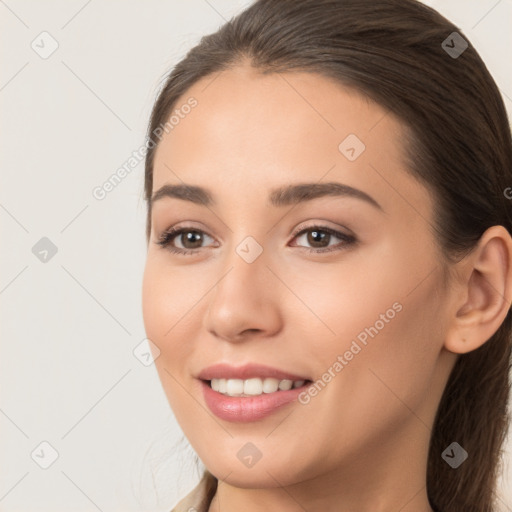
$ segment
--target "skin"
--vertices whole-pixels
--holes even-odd
[[[147,335],[160,350],[155,366],[177,421],[206,467],[221,481],[209,511],[246,511],[431,512],[426,490],[426,463],[433,420],[445,385],[458,355],[478,348],[500,327],[510,306],[512,282],[512,238],[501,225],[486,230],[476,250],[452,267],[452,279],[446,283],[441,270],[444,260],[431,231],[433,208],[432,197],[424,186],[407,174],[403,151],[403,124],[379,105],[325,77],[309,73],[261,74],[243,64],[216,76],[204,78],[187,91],[177,105],[194,95],[199,105],[161,140],[156,152],[153,191],[165,184],[193,184],[208,188],[218,203],[209,208],[172,197],[154,202],[143,286],[143,315]],[[294,401],[261,421],[235,424],[213,416],[205,404],[196,375],[204,368],[219,361],[239,365],[255,361],[318,380],[365,328],[371,327],[396,301],[403,307],[306,406]],[[327,196],[292,207],[268,207],[269,189],[285,184],[328,181],[343,183],[366,192],[381,205],[383,212],[356,198]],[[167,228],[187,225],[205,232],[202,245],[177,235],[174,246],[198,249],[194,255],[177,255],[154,243]],[[293,238],[296,227],[319,224],[357,237],[355,246],[328,234],[323,246],[307,233]],[[349,161],[337,148],[348,134],[356,134],[367,147],[354,162]],[[250,235],[264,248],[262,254],[250,265],[236,253],[236,247]],[[261,451],[262,458],[250,469],[240,462],[236,452],[249,441]],[[307,253],[307,248],[339,247],[333,252]]]

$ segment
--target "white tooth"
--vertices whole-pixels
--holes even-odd
[[[263,384],[262,389],[264,393],[270,393],[275,392],[277,391],[279,386],[279,382],[277,379],[273,378],[265,378],[263,382]]]
[[[286,391],[294,388],[298,388],[304,385],[305,380],[294,381],[287,379],[280,380],[273,378],[251,378],[246,380],[238,379],[211,379],[211,385],[212,389],[227,395],[234,396],[247,395],[256,396],[265,393],[273,393],[279,390]]]
[[[230,395],[241,394],[243,393],[244,385],[244,381],[240,379],[227,379],[226,388],[226,393]]]
[[[284,379],[279,382],[279,389],[285,391],[285,390],[289,390],[292,388],[293,382],[292,380]]]
[[[259,378],[252,378],[244,381],[243,393],[245,394],[252,395],[259,395],[262,393],[263,387],[262,380]]]

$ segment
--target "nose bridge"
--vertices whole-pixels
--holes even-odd
[[[262,244],[261,244],[252,236],[246,236],[237,244],[233,244],[233,246],[226,256],[224,262],[224,269],[222,273],[224,277],[217,285],[218,294],[235,294],[242,303],[248,303],[257,304],[262,302],[262,296],[267,294],[264,284],[267,280],[265,275],[269,273],[267,266],[267,256]]]
[[[245,330],[270,332],[278,329],[280,315],[277,287],[271,283],[276,278],[267,267],[268,260],[267,255],[262,245],[253,236],[245,236],[242,241],[232,247],[223,260],[222,269],[219,273],[220,277],[211,293],[208,305],[208,311],[205,317],[206,329],[222,338],[234,340]]]

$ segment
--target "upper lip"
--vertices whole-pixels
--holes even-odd
[[[269,366],[253,363],[246,364],[242,366],[232,366],[226,363],[219,363],[205,368],[199,373],[197,377],[202,380],[210,380],[215,378],[236,379],[246,379],[258,377],[267,378],[274,378],[280,380],[288,379],[294,381],[305,380],[309,380],[307,377],[301,376]]]

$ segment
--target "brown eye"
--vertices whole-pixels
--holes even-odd
[[[164,232],[156,243],[161,246],[166,248],[172,252],[182,254],[192,254],[202,247],[200,246],[204,241],[204,235],[209,236],[202,231],[195,228],[179,227],[181,228],[172,228]],[[183,247],[177,247],[173,244],[177,240]]]
[[[311,249],[302,245],[293,245],[301,247],[310,252],[319,253],[329,252],[342,249],[353,244],[357,241],[354,236],[342,233],[325,226],[312,226],[302,230],[293,236],[294,239],[306,237],[305,242],[311,245]],[[191,255],[196,253],[201,249],[206,237],[213,238],[203,231],[190,227],[181,227],[179,228],[172,228],[162,233],[159,238],[155,243],[165,248],[173,253],[185,255]],[[334,237],[342,241],[335,245],[329,245]]]
[[[341,246],[347,246],[355,243],[356,239],[354,236],[345,234],[324,226],[312,226],[302,230],[294,236],[294,239],[304,237],[307,244],[311,244],[312,248],[308,250],[312,252],[329,252],[333,250],[337,250]],[[328,248],[333,237],[342,240],[342,243],[339,243],[332,248]],[[300,247],[304,247],[301,244]]]

